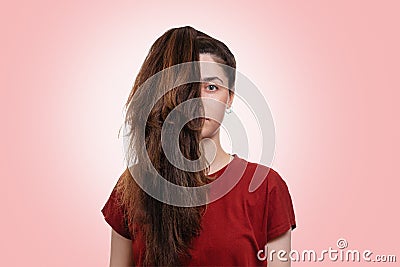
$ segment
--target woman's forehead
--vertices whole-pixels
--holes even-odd
[[[200,61],[200,73],[201,77],[200,78],[202,82],[211,82],[222,85],[223,86],[228,87],[228,79],[224,70],[224,65],[217,63],[213,61]]]

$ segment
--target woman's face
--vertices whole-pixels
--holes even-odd
[[[228,84],[228,80],[222,68],[216,64],[207,63],[203,64],[200,63],[201,81],[201,97],[204,105],[205,117],[204,125],[201,134],[202,138],[212,138],[219,131],[220,123],[223,120],[226,108],[231,106],[233,98],[233,92],[229,96]],[[213,60],[210,54],[199,54],[199,61],[204,61],[218,63]]]

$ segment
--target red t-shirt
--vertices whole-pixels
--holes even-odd
[[[266,242],[275,238],[289,230],[297,227],[291,197],[286,183],[276,171],[263,165],[247,161],[234,154],[234,159],[228,164],[211,176],[218,178],[223,174],[227,173],[230,177],[236,173],[243,173],[239,181],[227,194],[213,202],[207,204],[207,209],[202,219],[202,229],[200,235],[192,241],[191,259],[186,266],[267,266],[267,260],[259,260],[257,256],[258,251],[265,248]],[[114,188],[108,200],[101,211],[108,224],[118,233],[128,239],[132,239],[124,217],[124,208],[116,205],[115,201],[118,196]],[[133,255],[136,266],[143,266],[144,241],[140,235],[132,243]],[[249,186],[252,179],[258,180],[261,184],[255,191],[249,193]],[[253,178],[257,166],[262,169],[261,176],[257,175]]]

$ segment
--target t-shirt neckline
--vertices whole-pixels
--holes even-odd
[[[215,172],[211,174],[207,174],[209,175],[207,176],[214,177],[212,178],[220,176],[225,170],[228,166],[234,163],[234,161],[235,161],[239,158],[237,154],[235,153],[236,154],[232,154],[233,158],[232,160],[223,167]]]

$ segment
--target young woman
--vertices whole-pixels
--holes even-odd
[[[272,169],[257,163],[249,162],[235,154],[231,155],[222,149],[220,141],[220,121],[210,118],[224,118],[225,108],[229,111],[234,95],[235,75],[231,73],[195,83],[182,84],[171,90],[157,101],[148,116],[143,112],[144,103],[153,96],[150,87],[139,90],[140,86],[157,73],[176,65],[188,62],[206,62],[223,64],[232,69],[236,68],[235,58],[226,45],[204,33],[189,26],[170,29],[158,38],[152,46],[140,70],[126,104],[129,108],[127,114],[130,125],[140,125],[141,120],[145,118],[145,125],[144,135],[146,155],[157,172],[166,180],[179,186],[194,187],[206,185],[225,174],[232,175],[243,166],[247,166],[239,181],[228,193],[215,201],[203,205],[186,207],[171,205],[157,199],[145,192],[135,178],[145,177],[144,182],[148,181],[148,166],[144,166],[145,156],[136,152],[137,168],[133,175],[129,168],[122,173],[102,210],[105,219],[112,228],[111,243],[110,266],[267,266],[267,260],[260,259],[260,250],[276,251],[283,250],[289,253],[291,246],[291,232],[296,226],[295,218],[291,199],[287,185],[277,172]],[[185,157],[190,160],[204,159],[204,155],[214,154],[215,156],[209,166],[199,171],[186,171],[176,167],[165,154],[160,140],[163,126],[169,113],[181,103],[195,98],[216,100],[227,105],[222,108],[218,105],[206,104],[200,106],[200,114],[206,110],[210,116],[192,120],[179,131],[179,147],[173,157]],[[253,192],[248,192],[249,184],[256,167],[262,167],[268,171],[261,185]],[[275,255],[274,260],[268,262],[268,266],[290,266],[290,261],[277,260]],[[152,88],[162,87],[163,79],[152,83]],[[200,70],[194,68],[203,78],[205,69],[200,66]],[[133,128],[132,135],[140,136],[139,130]],[[140,145],[134,142],[132,137],[132,147]],[[187,75],[184,71],[179,75]]]

